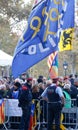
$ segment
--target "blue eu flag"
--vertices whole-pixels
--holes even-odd
[[[31,12],[29,17],[27,26],[26,30],[25,30],[23,35],[19,41],[15,49],[15,51],[12,64],[12,73],[15,78],[17,77],[31,67],[35,64],[42,60],[50,54],[55,51],[58,50],[58,39],[57,35],[58,29],[58,23],[59,15],[61,14],[63,3],[60,1],[57,2],[56,0],[42,0],[35,6],[34,6]]]

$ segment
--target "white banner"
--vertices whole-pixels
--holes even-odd
[[[15,116],[13,117],[17,116],[18,116],[18,117],[22,115],[22,111],[20,107],[18,107],[18,100],[16,99],[8,99],[7,101],[6,99],[5,110],[5,116]]]

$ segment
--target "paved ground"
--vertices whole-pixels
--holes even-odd
[[[78,129],[68,128],[68,129],[65,130],[78,130]],[[7,129],[8,130],[18,130],[20,129],[15,129],[9,128],[11,129]],[[40,129],[43,130],[48,130],[46,128],[42,128],[44,129]],[[4,128],[1,129],[0,130],[7,130],[6,129],[2,129]]]
[[[17,127],[13,127],[15,126],[14,124],[12,128],[12,125],[11,127],[7,127],[7,129],[4,127],[0,125],[0,130],[19,130],[17,125]],[[68,128],[68,129],[65,130],[78,130],[78,127],[77,129]],[[41,130],[48,130],[46,128],[42,128]]]

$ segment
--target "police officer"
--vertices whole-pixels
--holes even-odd
[[[54,79],[53,78],[53,83],[45,89],[41,96],[42,98],[48,101],[48,119],[47,130],[52,130],[52,126],[54,119],[55,121],[55,130],[60,130],[60,119],[62,107],[64,104],[64,96],[62,90],[58,85],[57,87],[58,79],[58,78]]]
[[[19,130],[28,130],[29,126],[30,118],[31,111],[31,107],[32,95],[30,89],[26,86],[22,86],[22,90],[19,98],[19,107],[23,108],[22,109],[22,115],[21,119],[20,126]]]
[[[27,81],[24,85],[27,86],[31,91],[32,85],[32,81],[34,80],[30,77],[26,79],[28,80]]]

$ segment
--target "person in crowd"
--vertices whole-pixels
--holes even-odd
[[[33,78],[32,82],[32,86],[33,86],[38,83],[36,78]]]
[[[63,91],[65,99],[64,109],[65,108],[67,108],[71,110],[70,108],[74,106],[73,102],[71,98],[71,92],[70,94],[71,90],[71,84],[65,84],[64,87]],[[67,113],[68,112],[64,113],[64,117],[65,117],[63,121],[67,123],[66,125],[65,123],[66,128],[71,127],[72,128],[76,127],[74,125],[70,125],[77,122],[73,122],[73,118],[74,119],[76,118],[76,114],[70,113],[69,115],[69,112]],[[74,121],[75,121],[76,120],[74,120]]]
[[[76,74],[75,73],[75,78],[78,78],[78,75]]]
[[[76,100],[73,99],[77,99],[77,93],[78,93],[78,91],[77,91],[77,87],[75,86],[75,81],[74,82],[72,85],[70,80],[70,78],[67,77],[64,77],[64,86],[65,84],[69,84],[70,87],[70,95],[72,100],[72,106],[77,106]],[[74,80],[75,80],[75,79]]]
[[[43,83],[43,77],[44,76],[40,75],[37,80],[38,83]]]
[[[7,95],[7,98],[14,99],[18,99],[20,95],[21,91],[21,87],[22,87],[20,83],[19,82],[15,82],[13,86],[10,90]]]
[[[76,104],[78,108],[78,78],[75,78],[74,81],[74,87],[76,88],[76,92],[74,90],[73,94],[75,92],[75,95],[77,100],[77,104]]]
[[[40,117],[40,121],[41,121],[45,120],[43,121],[47,122],[47,101],[45,100],[41,100],[40,105],[42,109],[40,110],[42,110],[41,113]],[[52,80],[50,79],[48,80],[46,80],[46,86],[43,90],[43,91],[49,86],[52,84]],[[41,92],[41,94],[42,94],[42,93]],[[46,126],[46,125],[45,124],[45,126]],[[41,125],[41,127],[42,127],[42,126]]]
[[[70,83],[69,78],[68,76],[65,76],[63,80],[64,82],[64,84],[69,84]]]
[[[46,84],[47,78],[46,77],[43,77],[43,83],[46,88]]]
[[[39,113],[37,112],[41,112],[40,111],[39,107],[40,109],[39,104],[39,100],[38,100],[40,95],[39,90],[38,83],[36,84],[34,84],[32,88],[32,100],[34,101],[35,105],[35,111],[34,112],[35,116],[34,116],[36,119],[37,121],[39,118]],[[36,127],[37,130],[38,126],[38,124]]]
[[[70,81],[73,86],[74,84],[74,78],[73,74],[70,74],[69,77],[69,81]]]
[[[77,97],[78,91],[77,89],[76,82],[78,80],[74,79],[74,85],[71,84],[71,91],[70,95],[71,93],[71,98],[74,99],[78,98]]]
[[[39,91],[40,95],[43,93],[44,89],[44,84],[42,83],[38,83]]]
[[[58,85],[57,87],[58,82],[58,78],[54,78],[56,79],[53,79],[53,83],[45,89],[41,96],[43,99],[48,101],[48,121],[47,130],[52,130],[52,126],[54,119],[55,121],[55,128],[56,130],[60,130],[60,119],[62,107],[64,106],[64,96],[62,90]]]
[[[74,87],[75,85],[78,90],[78,78],[75,78],[74,81]]]
[[[46,80],[46,88],[52,84],[52,80],[50,79],[48,80]]]
[[[58,79],[58,86],[61,87],[62,90],[64,86],[64,81],[62,76],[61,75]]]
[[[5,81],[2,79],[0,81],[0,100],[2,98],[6,98],[7,96],[8,91],[6,87]]]
[[[25,84],[23,85],[27,86],[31,91],[32,86],[32,82],[33,78],[29,77],[28,79],[27,77],[27,80]]]
[[[6,98],[7,98],[8,89],[7,88],[5,84],[2,86],[3,96],[1,97]]]
[[[32,99],[38,99],[40,95],[39,90],[38,84],[35,84],[32,88]]]
[[[4,76],[3,79],[6,83],[10,84],[11,82],[10,77],[8,76]]]
[[[65,102],[64,107],[67,108],[71,108],[71,92],[70,94],[71,89],[70,91],[71,84],[65,84],[63,88],[63,93],[65,98]]]
[[[29,86],[22,86],[22,91],[18,100],[19,102],[18,106],[22,108],[22,115],[21,119],[20,126],[19,130],[28,130],[29,126],[30,119],[31,111],[31,106],[32,98],[32,94],[30,89]],[[29,82],[28,81],[28,83],[29,83]]]
[[[26,73],[23,73],[21,76],[21,78],[24,84],[26,81]]]
[[[9,94],[11,89],[10,88],[10,84],[8,83],[5,84],[6,86],[5,90],[4,88],[5,93],[4,94],[4,98],[7,98],[8,100],[8,96]]]

